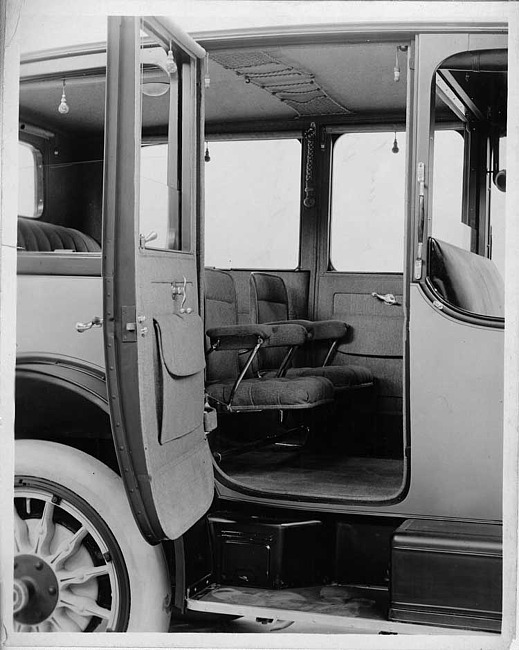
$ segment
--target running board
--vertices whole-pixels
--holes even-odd
[[[303,597],[301,592],[309,590],[295,589],[269,590],[245,587],[216,586],[186,600],[187,610],[209,613],[216,613],[272,621],[290,621],[344,629],[344,633],[367,632],[386,634],[456,635],[495,636],[493,633],[451,628],[412,624],[390,621],[383,617],[382,613],[376,613],[364,604],[362,599],[347,601],[340,597],[336,597],[336,602],[326,606],[328,613],[324,613],[322,604],[316,600],[314,608],[308,601],[307,594]],[[257,594],[257,601],[265,601],[271,604],[253,604]],[[294,608],[290,607],[289,602],[295,603]],[[299,603],[302,609],[296,609]]]

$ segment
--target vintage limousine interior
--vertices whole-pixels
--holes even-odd
[[[408,58],[411,44],[404,36],[399,41],[382,39],[320,45],[287,41],[286,46],[236,46],[203,42],[209,52],[206,112],[205,262],[200,274],[206,334],[206,402],[217,411],[217,426],[207,435],[220,479],[240,489],[300,498],[379,502],[396,498],[405,487],[409,440],[406,422],[405,322],[406,292],[404,283],[407,223],[405,196],[406,127],[409,117]],[[24,276],[67,275],[80,279],[101,274],[101,224],[105,77],[101,52],[82,56],[24,59],[20,89],[21,195],[18,227],[19,273]],[[491,129],[496,142],[503,139],[506,101],[506,62],[501,51],[483,57],[479,74],[467,72],[463,57],[447,61],[438,72],[435,115],[438,159],[453,161],[437,184],[435,200],[444,212],[462,199],[464,146],[461,97],[469,100],[478,130]],[[428,237],[428,281],[436,299],[462,314],[478,313],[496,319],[503,315],[503,281],[496,264],[484,255],[475,230],[455,219],[458,228],[467,228],[468,236],[450,239],[447,225]],[[142,70],[143,154],[143,193],[162,183],[169,102],[162,67],[146,62]],[[90,424],[73,421],[81,399],[72,395],[56,409],[57,392],[49,388],[27,409],[28,393],[37,393],[33,378],[18,380],[17,427],[20,436],[69,434],[81,439],[93,438]],[[109,439],[109,418],[96,416],[95,427]],[[494,251],[503,244],[496,229]]]

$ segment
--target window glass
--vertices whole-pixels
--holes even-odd
[[[19,166],[18,211],[19,216],[34,218],[41,216],[43,209],[43,198],[42,194],[43,178],[42,155],[34,146],[20,140],[18,153],[19,157],[18,162]]]
[[[435,132],[434,137],[433,197],[432,214],[432,236],[450,243],[469,251],[471,250],[471,228],[462,222],[463,180],[464,170],[464,140],[458,131],[450,130],[440,130]]]
[[[222,141],[210,142],[208,146],[210,159],[205,165],[206,265],[222,268],[297,269],[299,256],[299,225],[301,146],[297,139],[280,139],[276,140]]]
[[[139,232],[147,241],[146,248],[177,250],[190,250],[190,237],[183,232],[184,225],[189,232],[189,182],[184,189],[182,157],[189,149],[189,144],[184,141],[184,126],[182,122],[182,94],[178,87],[185,87],[188,96],[190,91],[190,68],[188,64],[178,63],[178,69],[174,54],[168,60],[166,50],[158,47],[141,49],[141,93],[142,137],[140,179],[140,209]],[[150,143],[148,133],[157,127],[165,115],[169,115],[168,133],[161,135],[161,142]],[[185,195],[185,225],[181,212],[183,191]]]
[[[405,188],[405,156],[406,138],[403,132],[376,131],[378,132],[349,133],[341,135],[336,141],[333,153],[330,262],[335,270],[354,272],[402,272],[404,260]]]
[[[148,244],[154,248],[169,248],[168,189],[167,178],[168,144],[144,145],[141,150],[141,175],[140,198],[140,233],[148,237],[153,233],[157,236]]]

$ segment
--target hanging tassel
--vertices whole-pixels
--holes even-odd
[[[70,111],[69,107],[67,103],[65,89],[65,79],[63,79],[62,94],[60,103],[58,107],[58,110],[60,114],[66,114]]]
[[[206,143],[205,155],[204,158],[205,162],[210,162],[211,159],[209,149],[207,141]]]
[[[395,130],[394,139],[394,140],[392,148],[392,153],[397,154],[399,151],[398,143],[397,138],[396,132]]]

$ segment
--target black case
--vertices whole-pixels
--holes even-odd
[[[393,538],[391,564],[391,602],[389,616],[390,620],[485,631],[501,631],[502,575],[502,528],[498,525],[442,521],[408,520],[396,530]]]
[[[320,547],[319,540],[322,524],[319,520],[290,521],[256,517],[240,518],[226,512],[207,515],[213,548],[214,570],[215,580],[221,584],[277,589],[290,586],[300,586],[316,584],[320,574]]]
[[[401,522],[395,523],[387,518],[374,520],[365,518],[365,521],[346,522],[338,521],[336,531],[336,536],[333,579],[340,584],[357,584],[381,586],[387,587],[389,580],[389,574],[391,547],[391,541],[395,530]]]

